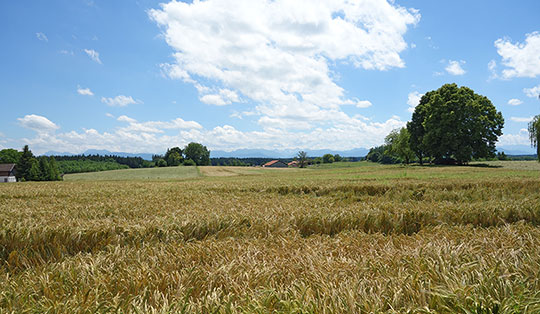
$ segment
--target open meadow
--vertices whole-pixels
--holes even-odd
[[[339,163],[304,169],[272,169],[232,167],[188,167],[121,170],[83,174],[65,175],[65,182],[30,182],[0,185],[0,313],[19,312],[129,312],[238,313],[540,313],[540,163],[512,161],[465,166],[385,166],[373,163]]]

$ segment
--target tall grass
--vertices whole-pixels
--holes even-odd
[[[267,172],[260,175],[207,177],[196,180],[169,182],[73,182],[29,183],[0,186],[0,312],[197,312],[370,313],[374,312],[415,313],[539,313],[540,307],[540,177],[531,171],[458,167],[414,168],[393,167],[365,166],[360,167]]]

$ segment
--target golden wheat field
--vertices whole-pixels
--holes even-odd
[[[537,163],[506,162],[488,167],[484,165],[457,167],[382,166],[368,163],[343,163],[327,167],[300,169],[267,170],[251,168],[201,167],[179,181],[163,176],[109,181],[92,175],[62,182],[34,182],[0,185],[0,313],[33,313],[49,312],[194,313],[540,313],[540,168]]]

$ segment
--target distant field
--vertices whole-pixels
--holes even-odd
[[[134,169],[127,169],[106,171],[85,173],[69,174],[64,176],[64,181],[122,181],[126,180],[130,181],[145,180],[180,180],[199,177],[200,175],[196,167],[194,166],[183,166],[179,167],[148,168]]]
[[[327,165],[305,169],[271,169],[232,167],[187,167],[144,169],[83,174],[78,181],[50,182],[31,182],[0,185],[0,312],[71,312],[250,313],[540,313],[540,170],[535,162],[499,162],[460,167],[382,165],[363,162]]]

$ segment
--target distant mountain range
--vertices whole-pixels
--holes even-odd
[[[536,153],[536,149],[532,148],[531,146],[523,145],[510,145],[502,148],[498,148],[498,151],[503,152],[507,155],[535,155]]]
[[[255,149],[240,149],[229,152],[216,150],[217,151],[211,151],[211,158],[217,158],[224,157],[228,158],[232,157],[243,158],[292,158],[296,156],[301,149],[287,150],[277,150]],[[315,150],[305,150],[309,157],[317,157],[329,153],[334,155],[338,154],[344,157],[362,157],[366,155],[369,150],[364,148],[357,148],[351,150],[341,151],[325,149]]]
[[[291,158],[295,157],[300,149],[278,150],[256,149],[239,149],[228,152],[219,150],[211,151],[211,158],[231,158],[235,157],[240,158]],[[335,155],[338,154],[344,157],[362,157],[367,155],[369,149],[363,148],[355,148],[355,149],[339,151],[339,150],[322,149],[316,150],[306,150],[308,157],[318,157],[328,153]],[[114,152],[106,150],[99,150],[91,149],[86,151],[82,154],[89,155],[93,155],[97,154],[102,155],[115,155],[125,157],[140,157],[146,160],[151,160],[153,153],[136,153]],[[512,146],[506,146],[503,148],[498,148],[498,151],[503,152],[508,155],[532,155],[536,153],[532,147],[524,145],[514,145]],[[42,155],[48,156],[55,155],[65,155],[69,156],[77,154],[64,152],[49,151]]]

